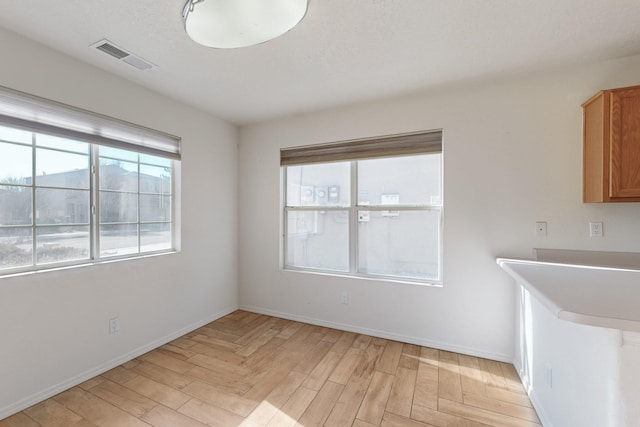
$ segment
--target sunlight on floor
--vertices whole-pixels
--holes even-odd
[[[285,413],[268,402],[263,400],[239,426],[240,427],[249,427],[264,426],[266,421],[268,421],[267,427],[278,426],[295,426],[297,422],[296,420],[290,417]],[[302,426],[299,423],[298,426]]]

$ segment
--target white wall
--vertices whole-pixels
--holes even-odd
[[[639,84],[640,56],[540,74],[464,85],[397,98],[292,117],[244,127],[240,133],[240,305],[248,309],[405,340],[441,348],[510,361],[514,357],[515,287],[512,280],[495,264],[496,255],[530,257],[533,247],[631,251],[640,251],[640,204],[588,205],[581,203],[582,115],[581,104],[599,89]],[[444,287],[438,288],[288,272],[280,270],[280,193],[279,148],[439,128],[444,128]],[[604,221],[604,239],[589,239],[587,231],[588,221]],[[535,221],[548,221],[548,237],[534,236]],[[350,305],[339,304],[342,290],[350,293]]]
[[[178,192],[182,206],[181,252],[177,254],[12,277],[0,278],[0,419],[16,411],[159,344],[237,308],[237,129],[231,125],[56,52],[0,29],[0,84],[9,87],[177,135],[183,137],[183,153],[181,187]],[[115,335],[108,335],[108,319],[118,316],[121,330]]]

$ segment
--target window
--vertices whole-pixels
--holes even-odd
[[[0,275],[49,267],[175,250],[173,187],[175,167],[180,155],[158,148],[163,142],[164,134],[120,122],[0,87]],[[66,117],[65,126],[40,120],[26,120],[21,117],[29,107],[33,117]],[[74,126],[86,125],[90,121],[96,134],[75,131]],[[112,139],[108,129],[110,124],[117,132],[120,139]],[[50,114],[41,114],[45,104]],[[141,139],[135,144],[126,138]],[[153,138],[158,138],[159,143],[154,146]],[[41,107],[33,107],[36,100]]]
[[[442,132],[421,133],[281,150],[284,184],[284,207],[283,211],[284,231],[284,268],[390,278],[422,282],[441,282],[442,180]]]
[[[172,248],[171,230],[172,182],[172,173],[171,160],[108,147],[99,148],[99,235],[100,257],[107,257],[153,251],[167,250]]]

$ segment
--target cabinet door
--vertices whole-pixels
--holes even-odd
[[[640,197],[640,88],[611,91],[610,169],[610,181],[609,196],[613,198],[634,197]]]

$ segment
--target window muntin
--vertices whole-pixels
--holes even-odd
[[[104,258],[170,250],[174,249],[172,216],[173,202],[173,161],[162,157],[143,154],[128,150],[100,146],[86,142],[0,125],[0,275],[48,266],[81,263]],[[97,224],[96,233],[92,233],[93,223]]]
[[[285,223],[285,268],[323,271],[424,282],[439,282],[441,277],[442,183],[442,152],[426,154],[332,163],[316,163],[284,167],[285,187],[284,219]],[[325,189],[333,189],[333,203],[317,197],[318,187],[323,195]]]

